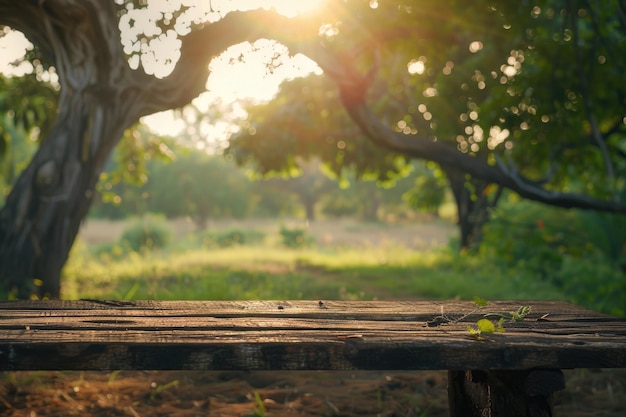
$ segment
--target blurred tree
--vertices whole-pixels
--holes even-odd
[[[158,165],[153,168],[154,181],[149,181],[144,191],[148,193],[147,206],[164,213],[167,217],[180,217],[188,215],[193,219],[198,228],[202,230],[206,228],[208,220],[212,218],[244,218],[252,209],[256,199],[252,192],[253,185],[241,170],[221,156],[211,156],[203,152],[193,151],[179,154],[172,163]]]
[[[350,181],[349,185],[328,196],[329,198],[325,201],[324,212],[328,214],[340,214],[350,212],[365,221],[374,222],[379,220],[379,211],[382,204],[389,201],[385,196],[384,190],[377,185],[376,181],[370,180],[354,179],[345,178],[342,183]]]
[[[302,207],[307,221],[311,222],[316,219],[316,205],[324,195],[334,188],[334,182],[321,171],[320,167],[320,163],[318,159],[306,160],[298,157],[294,168],[290,170],[288,178],[270,178],[269,181],[276,187],[280,189],[285,193],[290,193],[296,196]]]
[[[298,194],[302,187],[294,184],[299,178],[252,179],[240,168],[222,155],[210,155],[203,151],[175,143],[164,146],[173,140],[152,135],[140,125],[129,139],[132,145],[121,142],[100,178],[97,188],[99,192],[88,215],[97,218],[118,219],[148,213],[161,213],[170,218],[189,217],[194,219],[199,228],[203,228],[208,219],[239,218],[246,216],[272,217],[297,215],[299,204]],[[320,175],[324,181],[332,181]],[[156,150],[153,144],[161,145]]]
[[[483,0],[471,3],[454,0],[442,2],[404,1],[357,1],[329,2],[323,12],[290,18],[265,10],[220,14],[205,3],[81,0],[0,0],[0,22],[24,33],[56,71],[60,88],[56,121],[27,168],[19,175],[0,213],[0,282],[23,297],[35,293],[57,297],[60,292],[60,273],[81,222],[89,209],[100,173],[123,133],[144,115],[187,104],[205,89],[209,61],[231,45],[264,37],[282,42],[293,53],[300,52],[314,59],[339,88],[339,99],[350,118],[369,140],[405,157],[433,160],[445,170],[459,171],[466,183],[481,182],[472,189],[472,200],[488,194],[493,183],[511,189],[523,197],[561,207],[572,207],[626,213],[626,203],[619,200],[617,191],[624,187],[626,111],[623,55],[625,38],[624,7],[621,2],[538,0],[533,3]],[[172,54],[166,57],[154,52],[159,48]]]
[[[436,217],[439,217],[439,208],[444,203],[446,194],[446,186],[445,179],[441,170],[436,167],[424,167],[415,175],[414,186],[403,194],[403,199],[413,208],[417,210],[422,210],[432,214]]]
[[[406,187],[396,186],[392,188],[385,188],[373,179],[357,179],[351,172],[343,173],[343,178],[334,190],[326,194],[321,203],[321,212],[330,217],[339,217],[348,216],[358,218],[365,221],[374,222],[381,220],[385,215],[398,212],[404,214],[410,209],[402,199],[400,190],[406,191]]]
[[[21,77],[6,77],[0,74],[0,184],[4,184],[1,190],[2,197],[7,194],[10,186],[28,163],[36,150],[36,144],[47,134],[54,122],[56,116],[57,88],[52,84],[41,80],[44,68],[41,64],[36,68],[37,74],[32,73]]]
[[[239,164],[249,166],[262,175],[291,174],[303,158],[320,158],[332,175],[351,187],[342,191],[350,196],[327,199],[324,210],[327,214],[343,212],[359,213],[364,219],[371,221],[377,220],[378,206],[385,200],[383,191],[376,186],[393,186],[398,180],[417,171],[434,180],[429,182],[415,179],[415,185],[407,201],[415,208],[436,211],[443,201],[446,193],[441,186],[445,179],[435,163],[429,168],[408,163],[407,158],[400,154],[385,151],[368,140],[350,119],[346,112],[335,109],[339,100],[339,94],[329,77],[311,75],[305,79],[290,80],[282,85],[278,96],[269,103],[248,107],[248,118],[243,122],[243,129],[232,137],[226,152],[234,157]],[[463,188],[465,181],[463,177],[460,183]],[[359,199],[361,203],[349,200]],[[435,171],[438,176],[435,181]]]
[[[169,153],[167,159],[149,157],[151,148],[144,148],[146,140],[140,149],[129,150],[131,156],[119,151],[125,146],[119,146],[114,155],[114,159],[102,175],[99,185],[101,198],[95,202],[91,213],[94,217],[121,218],[148,213],[161,213],[169,218],[190,217],[199,229],[205,229],[210,218],[243,218],[255,208],[260,198],[252,183],[241,169],[229,162],[222,155],[210,155],[203,151],[178,146],[168,147]],[[144,167],[127,169],[128,160],[136,161],[138,155],[147,159]],[[136,179],[136,169],[145,172]]]
[[[255,180],[253,185],[254,193],[258,198],[257,202],[251,215],[264,218],[289,217],[295,217],[301,215],[301,205],[298,200],[297,196],[290,193],[285,193],[282,185],[284,181],[290,181],[280,178],[270,178],[272,179]]]

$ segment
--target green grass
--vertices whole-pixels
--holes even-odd
[[[189,250],[182,252],[157,251],[140,254],[133,252],[114,255],[92,255],[85,247],[75,250],[64,271],[63,298],[69,299],[88,298],[116,299],[173,299],[184,300],[203,299],[222,300],[245,299],[447,299],[451,298],[470,299],[477,295],[489,299],[567,299],[566,295],[548,283],[530,280],[522,276],[504,276],[501,272],[476,258],[459,255],[451,250],[417,252],[398,247],[346,249],[336,250],[310,248],[304,249],[291,249],[280,247],[235,246],[235,247]]]
[[[108,299],[214,300],[261,299],[472,299],[475,295],[490,300],[564,300],[592,309],[620,316],[626,315],[623,274],[619,264],[595,251],[578,258],[566,253],[558,265],[547,264],[540,256],[550,248],[544,244],[494,234],[479,254],[460,254],[450,247],[427,251],[417,251],[394,245],[331,248],[312,244],[306,247],[292,248],[283,244],[277,231],[275,236],[252,230],[233,230],[216,233],[191,233],[162,248],[132,250],[123,241],[90,247],[77,242],[64,271],[62,297],[66,299],[95,298]],[[504,261],[501,247],[510,240],[523,249],[513,263]],[[230,239],[235,235],[243,238]]]

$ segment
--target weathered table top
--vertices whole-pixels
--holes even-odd
[[[359,369],[366,370],[469,369],[502,370],[544,368],[575,368],[626,367],[626,320],[605,315],[561,302],[529,301],[493,302],[477,311],[473,302],[459,301],[142,301],[126,302],[87,300],[79,301],[0,301],[0,370],[231,369],[262,370],[295,369],[304,370]],[[488,334],[478,341],[466,328],[486,315],[495,320],[499,314],[515,311],[522,305],[532,306],[532,311],[522,321],[505,323],[505,333]]]

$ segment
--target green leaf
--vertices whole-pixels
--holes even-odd
[[[505,333],[504,324],[506,320],[504,317],[503,317],[498,320],[495,330],[498,333]]]
[[[512,319],[515,321],[522,321],[526,315],[528,315],[532,310],[532,306],[522,306],[515,312],[511,312]]]
[[[488,301],[480,297],[476,296],[474,296],[473,299],[473,301],[477,307],[484,307],[488,305]]]
[[[495,333],[496,329],[495,326],[490,320],[486,319],[480,319],[476,324],[478,329],[481,333],[488,334]]]
[[[469,325],[467,325],[467,330],[471,335],[476,336],[480,335],[481,331]]]

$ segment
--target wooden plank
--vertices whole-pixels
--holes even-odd
[[[452,301],[447,302],[415,301],[388,302],[374,301],[254,301],[144,301],[132,302],[84,301],[0,301],[0,370],[92,369],[97,370],[132,369],[383,369],[387,370],[434,369],[460,370],[465,369],[508,370],[537,368],[626,367],[626,321],[560,302],[529,301],[493,302],[476,312],[472,302]],[[506,333],[490,335],[480,342],[468,333],[467,326],[485,315],[514,311],[522,305],[530,305],[534,310],[522,322],[508,323]],[[441,321],[442,314],[451,322]]]
[[[322,301],[322,309],[319,301],[304,300],[234,301],[159,301],[147,300],[127,301],[105,300],[22,300],[10,301],[2,300],[0,304],[0,311],[35,310],[52,311],[69,310],[98,310],[102,313],[109,311],[124,311],[139,314],[172,315],[174,311],[181,311],[185,314],[202,314],[210,313],[231,315],[236,314],[274,314],[291,311],[300,315],[305,314],[361,315],[370,314],[389,316],[398,314],[402,317],[423,316],[427,317],[440,314],[465,314],[475,309],[473,302],[455,300],[447,301]],[[537,309],[564,317],[574,318],[611,320],[616,318],[561,301],[491,301],[487,306],[480,309],[481,312],[503,312],[515,310],[522,305],[532,305],[537,316]],[[133,312],[134,309],[142,312]]]

